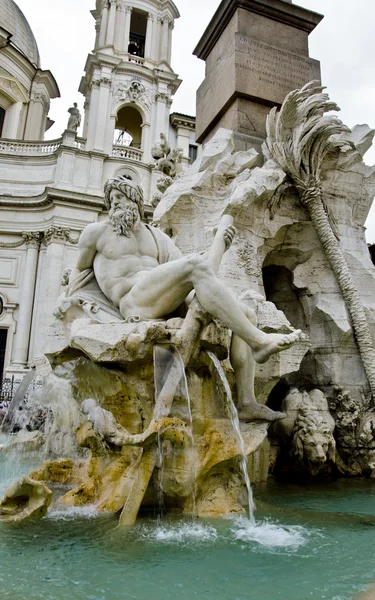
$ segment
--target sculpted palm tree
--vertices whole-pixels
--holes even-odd
[[[323,92],[323,88],[319,82],[314,81],[288,94],[279,112],[276,107],[271,110],[267,120],[266,152],[285,171],[298,193],[301,204],[306,207],[329,262],[336,277],[351,319],[354,335],[368,380],[373,398],[375,398],[375,351],[371,335],[362,303],[348,267],[322,194],[321,177],[323,161],[328,153],[353,146],[346,134],[351,131],[335,116],[325,114],[326,112],[339,110],[336,104],[329,101],[329,96]]]

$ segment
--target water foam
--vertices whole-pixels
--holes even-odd
[[[235,519],[235,523],[231,530],[232,534],[237,540],[245,542],[255,542],[262,546],[270,548],[287,548],[295,550],[306,543],[309,533],[306,529],[300,526],[282,526],[276,523],[272,523],[266,520],[260,521],[255,524],[244,518]]]
[[[149,541],[172,543],[182,543],[192,541],[206,542],[215,541],[218,536],[217,530],[211,526],[198,523],[179,523],[174,525],[165,525],[155,528],[143,527],[141,533],[142,539],[146,539]]]
[[[79,518],[87,519],[91,519],[96,518],[102,515],[102,513],[98,512],[93,504],[86,506],[55,506],[50,509],[47,514],[46,518],[54,520],[69,520]]]

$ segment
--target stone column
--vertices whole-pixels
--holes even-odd
[[[172,63],[171,62],[172,48],[172,37],[174,26],[174,22],[172,21],[170,21],[168,35],[168,64]]]
[[[125,26],[125,6],[124,1],[120,0],[118,4],[118,9],[116,22],[115,33],[115,43],[114,43],[116,51],[123,51],[123,37]]]
[[[151,162],[151,158],[150,137],[150,123],[144,123],[141,125],[142,133],[142,137],[141,148],[143,152],[143,159],[142,159],[144,163],[148,163]]]
[[[167,104],[168,96],[164,93],[157,93],[155,97],[156,103],[156,137],[159,137],[160,133],[164,133],[168,136],[168,129],[166,130],[165,128],[168,117]]]
[[[111,79],[107,77],[101,77],[100,87],[99,94],[99,99],[96,122],[96,129],[94,145],[94,149],[102,152],[104,151],[105,143],[105,136],[108,124],[108,110],[110,94]]]
[[[99,39],[99,47],[101,47],[105,46],[107,33],[108,16],[109,8],[109,1],[107,0],[102,0],[102,13],[100,30]]]
[[[161,47],[160,60],[163,61],[168,62],[169,40],[169,25],[170,21],[168,17],[167,16],[163,18],[162,27]]]
[[[161,17],[157,17],[154,24],[153,39],[153,44],[152,53],[153,59],[156,63],[160,61],[160,50],[161,36],[161,32],[162,22]]]
[[[94,149],[96,131],[99,101],[100,89],[100,79],[94,79],[91,84],[90,100],[90,104],[89,113],[87,124],[87,149],[90,150]]]
[[[49,109],[49,100],[45,92],[37,90],[31,93],[29,108],[26,123],[24,139],[27,140],[41,140],[44,138],[46,119]]]
[[[154,60],[153,51],[153,37],[154,19],[154,15],[151,13],[148,14],[147,25],[146,35],[145,52],[145,59],[149,59]]]
[[[101,22],[99,19],[95,24],[95,30],[96,34],[95,39],[95,48],[96,50],[99,46],[100,32],[101,26]]]
[[[28,232],[23,234],[27,247],[26,258],[23,273],[16,332],[13,350],[12,366],[23,368],[27,366],[28,355],[34,298],[37,270],[38,258],[41,236],[41,232]]]
[[[3,137],[13,139],[19,139],[23,136],[20,135],[20,119],[23,106],[23,102],[16,102],[9,107],[6,112],[6,117],[3,130]]]
[[[110,4],[107,32],[106,41],[106,46],[114,46],[115,32],[116,18],[117,4],[117,0],[109,0]]]
[[[129,41],[130,37],[130,27],[131,23],[132,7],[130,6],[125,6],[125,24],[124,31],[123,44],[123,48],[124,52],[128,52]]]
[[[42,317],[39,323],[39,330],[41,333],[41,338],[40,343],[35,342],[35,351],[37,355],[42,353],[42,339],[45,338],[47,329],[54,319],[53,312],[57,299],[61,294],[61,282],[64,265],[65,244],[70,236],[70,229],[56,226],[52,226],[44,232],[43,244],[46,246],[46,250],[42,276],[44,293],[40,300],[40,304],[38,308],[38,312],[42,311]]]

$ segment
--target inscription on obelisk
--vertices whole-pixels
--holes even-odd
[[[289,92],[314,79],[320,80],[320,63],[308,56],[308,35],[321,20],[322,16],[284,0],[223,0],[194,52],[200,58],[206,60],[206,76],[197,93],[197,140],[202,143],[208,140],[219,127],[226,127],[241,135],[248,136],[257,145],[264,139],[266,117],[272,106],[281,104]]]

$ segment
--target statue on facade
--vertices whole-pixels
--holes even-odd
[[[150,320],[166,318],[183,305],[188,306],[194,294],[205,311],[214,318],[219,320],[233,332],[231,346],[231,361],[235,371],[239,397],[242,408],[241,416],[244,420],[263,419],[271,421],[283,417],[283,413],[271,411],[268,407],[257,404],[254,392],[255,362],[264,363],[273,354],[287,349],[301,337],[300,329],[289,334],[267,334],[257,328],[255,313],[251,308],[235,299],[217,277],[208,259],[200,255],[184,256],[166,234],[143,221],[143,195],[141,187],[133,181],[123,177],[118,177],[107,182],[105,186],[105,204],[109,211],[109,218],[101,222],[88,225],[82,233],[79,244],[79,255],[76,267],[72,269],[66,294],[60,299],[55,315],[62,318],[69,306],[76,305],[81,301],[83,308],[87,310],[91,292],[92,314],[101,310],[126,320]],[[230,246],[235,233],[234,228],[230,226],[222,234],[226,249]]]
[[[67,131],[77,132],[79,125],[80,127],[81,121],[81,115],[76,103],[74,103],[72,107],[67,110],[70,115],[67,126]]]

